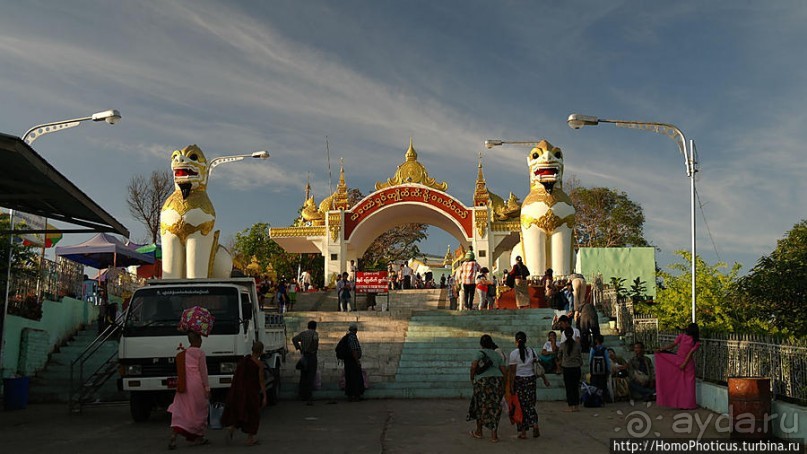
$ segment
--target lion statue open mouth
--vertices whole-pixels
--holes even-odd
[[[180,150],[175,150],[171,157],[171,166],[174,177],[175,190],[164,203],[160,215],[163,262],[163,278],[185,278],[230,277],[232,268],[232,260],[229,253],[218,244],[219,231],[214,231],[216,212],[207,194],[207,184],[210,170],[209,163],[201,149],[195,145],[190,145]]]
[[[573,249],[572,240],[572,230],[574,225],[575,211],[570,198],[563,190],[562,183],[564,165],[562,151],[543,139],[528,153],[527,162],[530,172],[530,192],[521,205],[520,219],[522,238],[522,249],[525,264],[534,276],[542,276],[547,268],[552,268],[556,276],[566,276],[571,273]]]

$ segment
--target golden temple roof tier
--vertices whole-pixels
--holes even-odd
[[[394,177],[390,178],[385,182],[377,182],[374,189],[379,190],[404,184],[414,183],[421,184],[430,188],[445,192],[448,188],[447,182],[438,183],[434,178],[430,177],[426,168],[417,159],[417,153],[414,149],[412,139],[410,139],[409,148],[405,155],[405,161],[398,166]]]
[[[294,253],[320,253],[322,250],[317,246],[326,233],[326,226],[308,226],[306,227],[292,227],[270,228],[269,237],[287,252]]]
[[[346,210],[350,208],[348,197],[348,188],[345,181],[344,165],[341,165],[339,182],[336,189],[332,194],[321,201],[319,206],[319,210],[323,215],[329,211],[342,209]]]
[[[474,199],[474,206],[486,206],[490,199],[491,194],[488,189],[486,183],[483,172],[482,159],[481,151],[479,157],[478,170],[478,174],[477,179],[475,184]]]

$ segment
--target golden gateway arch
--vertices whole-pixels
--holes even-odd
[[[489,191],[483,173],[480,158],[472,206],[467,206],[447,192],[447,182],[438,183],[418,160],[418,156],[410,140],[404,162],[398,166],[394,176],[386,181],[376,183],[375,190],[353,206],[349,205],[344,169],[341,167],[339,182],[334,193],[317,204],[307,188],[306,197],[301,213],[294,226],[270,229],[270,237],[289,253],[321,253],[325,258],[326,283],[337,274],[346,270],[348,261],[359,259],[376,238],[391,228],[401,224],[420,223],[435,226],[451,234],[463,248],[473,247],[480,266],[501,270],[510,268],[510,252],[519,242],[521,202],[511,193],[507,201]]]

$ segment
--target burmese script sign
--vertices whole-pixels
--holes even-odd
[[[455,220],[461,227],[466,237],[473,237],[472,226],[472,211],[466,208],[461,202],[444,192],[419,185],[401,185],[380,190],[368,196],[364,199],[351,210],[345,213],[345,238],[349,238],[355,228],[363,221],[382,208],[388,206],[399,203],[414,202],[431,205]]]
[[[375,293],[386,293],[388,290],[387,271],[357,271],[356,274],[355,289],[356,293],[366,293],[370,292]]]

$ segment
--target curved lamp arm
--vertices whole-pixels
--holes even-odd
[[[251,158],[260,159],[264,160],[270,157],[269,153],[263,150],[261,151],[257,151],[250,154],[239,155],[219,157],[215,158],[210,161],[208,175],[212,175],[214,168],[222,164],[241,161],[246,158]]]
[[[111,125],[116,124],[121,118],[120,111],[113,109],[95,113],[90,116],[42,124],[32,127],[23,134],[22,138],[26,143],[30,145],[38,138],[43,135],[75,127],[84,121],[104,121]]]
[[[602,119],[595,116],[576,114],[570,114],[567,120],[568,125],[574,129],[579,129],[585,126],[595,126],[601,123],[610,123],[619,127],[646,130],[664,135],[672,139],[677,143],[679,150],[684,158],[686,168],[687,176],[692,176],[696,171],[694,159],[694,154],[688,150],[687,143],[684,133],[676,126],[668,123],[615,120]]]

